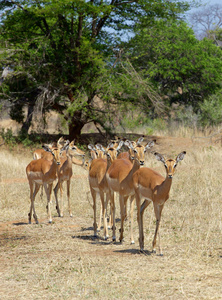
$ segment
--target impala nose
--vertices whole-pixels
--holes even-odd
[[[140,165],[144,165],[144,161],[140,161]]]

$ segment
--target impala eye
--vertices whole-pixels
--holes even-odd
[[[167,165],[165,163],[164,165],[167,170]]]
[[[176,168],[177,164],[175,163],[173,167],[174,168]]]

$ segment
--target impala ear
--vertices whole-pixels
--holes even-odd
[[[182,160],[184,159],[186,152],[187,151],[184,151],[182,152],[177,156],[176,161],[177,163]]]
[[[155,144],[156,142],[156,140],[154,140],[149,142],[148,142],[145,147],[145,151],[148,149],[152,148]]]
[[[89,144],[88,147],[89,150],[94,150],[94,146],[91,144]]]
[[[114,143],[112,142],[110,142],[107,147],[107,149],[110,148],[114,148]]]
[[[51,147],[52,149],[51,145],[45,144],[43,144],[42,147],[45,151],[50,152],[51,152]]]
[[[136,144],[140,146],[141,142],[144,140],[144,136],[140,137],[136,142]]]
[[[160,154],[156,152],[154,154],[157,160],[158,160],[164,163],[165,165],[165,160],[163,156]]]
[[[116,149],[118,152],[120,150],[124,143],[122,140],[119,142],[119,144]]]
[[[61,136],[57,142],[57,146],[62,146],[65,142],[64,138],[62,137]]]
[[[96,144],[96,149],[97,149],[103,152],[104,154],[106,151],[102,145],[100,144]],[[106,147],[109,148],[109,147],[110,146]]]

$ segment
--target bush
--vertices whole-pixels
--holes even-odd
[[[200,118],[200,122],[202,126],[210,125],[211,126],[220,124],[222,121],[222,95],[220,90],[220,93],[215,94],[204,100],[202,104],[200,104],[201,113]]]

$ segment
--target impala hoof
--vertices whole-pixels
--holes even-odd
[[[131,240],[131,244],[135,244],[135,243],[134,239],[132,242]]]

